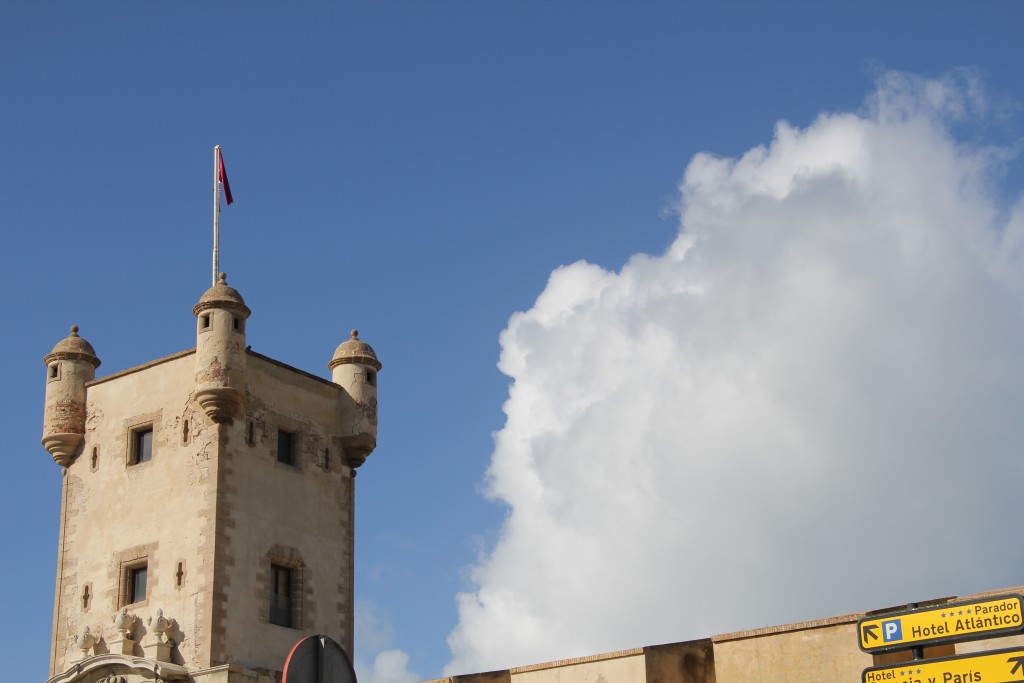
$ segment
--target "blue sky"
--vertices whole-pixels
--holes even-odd
[[[20,653],[11,678],[43,680],[47,666],[61,473],[38,443],[43,401],[43,355],[76,323],[103,360],[102,375],[193,346],[192,306],[210,282],[211,149],[222,145],[235,199],[222,218],[221,266],[253,310],[247,337],[255,350],[322,376],[334,347],[356,326],[382,359],[379,446],[358,477],[356,590],[363,614],[357,645],[368,679],[391,681],[373,659],[382,651],[404,652],[396,679],[437,676],[454,657],[445,639],[461,624],[456,598],[493,584],[517,508],[512,486],[486,477],[512,381],[553,402],[563,389],[530,382],[531,367],[559,376],[559,364],[529,366],[549,348],[575,360],[573,340],[628,324],[629,315],[587,318],[551,337],[511,331],[503,337],[506,354],[522,354],[499,371],[500,337],[517,311],[543,319],[537,300],[543,292],[574,310],[551,272],[582,260],[615,274],[636,254],[670,254],[680,232],[680,183],[690,168],[695,207],[708,183],[691,164],[698,152],[733,159],[776,139],[779,120],[810,131],[821,114],[889,125],[871,106],[873,91],[927,99],[925,81],[944,82],[966,99],[977,83],[985,90],[983,112],[922,114],[936,128],[934,141],[987,165],[975,180],[984,184],[963,214],[1006,227],[1024,181],[1014,150],[1024,138],[1021,25],[1020,3],[850,2],[406,2],[154,4],[15,2],[0,8],[0,213],[6,240],[0,276],[7,308],[4,350],[11,375],[2,426],[11,439],[0,507],[3,534],[10,544],[2,576],[12,616],[0,630],[7,651]],[[697,620],[683,625],[555,642],[568,655],[698,636],[729,623]],[[811,599],[794,612],[759,604],[730,623],[737,628],[883,606]],[[481,644],[462,651],[454,666],[526,664],[550,653],[524,645],[502,653]],[[981,570],[928,587],[957,593],[1006,585],[1007,575]],[[567,453],[587,442],[573,415],[561,415],[558,449]],[[857,598],[898,602],[937,595],[908,595],[880,584]],[[565,463],[545,474],[570,482],[593,474]],[[838,440],[856,428],[836,415],[854,415],[853,403],[835,403]],[[985,340],[1016,338],[1010,330],[964,341],[964,348],[987,349]],[[579,268],[558,271],[597,287],[602,275]],[[574,367],[564,378],[579,387],[595,368]],[[890,70],[912,75],[912,85],[883,85]],[[537,446],[547,436],[505,429]],[[1022,384],[1011,374],[1002,397],[1013,397]],[[540,595],[552,587],[539,572],[532,585]],[[922,414],[919,433],[944,412]],[[941,333],[939,322],[907,330]],[[902,116],[913,123],[920,112],[911,105]],[[830,346],[809,346],[830,360]],[[612,576],[597,584],[616,593]],[[531,533],[558,527],[548,519]]]

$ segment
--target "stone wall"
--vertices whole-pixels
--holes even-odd
[[[861,681],[863,669],[909,660],[913,655],[908,651],[871,655],[860,650],[856,624],[867,612],[825,619],[720,635],[707,639],[661,645],[477,674],[459,675],[427,683],[791,683],[795,681]],[[1024,646],[1024,634],[1006,637],[931,646],[923,650],[926,659]],[[973,600],[1000,595],[1024,593],[1024,587],[1011,587],[969,596],[942,598],[927,604],[942,604],[955,600]],[[904,610],[902,605],[870,612],[872,616]]]
[[[216,469],[214,440],[216,436],[189,397],[195,368],[192,352],[185,352],[88,384],[86,434],[81,452],[66,470],[55,626],[51,674],[65,669],[82,655],[75,641],[86,626],[99,640],[94,649],[97,654],[116,650],[143,657],[142,642],[151,635],[147,622],[159,609],[176,624],[169,634],[176,639],[175,660],[194,668],[208,666],[208,620],[205,615],[204,588],[212,578],[211,555],[203,553],[213,532],[212,506]],[[131,604],[126,592],[126,580],[131,568],[147,566],[147,599]],[[134,431],[153,429],[152,460],[132,465]],[[137,618],[126,641],[112,620],[124,606]]]
[[[352,633],[350,624],[348,591],[352,568],[350,529],[351,470],[343,464],[340,446],[339,387],[253,353],[247,361],[246,395],[242,416],[223,428],[223,456],[218,506],[217,605],[214,630],[215,662],[241,662],[248,666],[281,667],[288,652],[302,635],[317,633],[331,637],[351,651]],[[294,622],[292,629],[269,622],[271,564],[290,568],[293,580]],[[284,429],[293,435],[295,461],[291,466],[278,461],[278,429]]]

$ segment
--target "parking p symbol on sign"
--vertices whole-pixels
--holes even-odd
[[[883,638],[883,642],[889,642],[902,640],[902,632],[901,621],[898,619],[894,619],[882,622]]]

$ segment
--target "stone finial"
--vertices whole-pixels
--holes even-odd
[[[98,640],[95,635],[91,634],[89,626],[85,626],[80,634],[76,639],[76,645],[82,652],[83,657],[88,656],[90,649],[96,644]]]
[[[155,614],[146,621],[154,637],[143,643],[143,649],[147,658],[162,662],[172,662],[171,652],[176,642],[165,635],[178,626],[173,618],[165,618],[162,609],[158,608]]]
[[[129,613],[126,606],[114,615],[113,621],[115,628],[122,633],[125,638],[131,640],[132,638],[132,632],[137,619],[135,615]]]
[[[171,621],[163,616],[162,608],[158,608],[155,615],[149,618],[147,624],[159,643],[164,641],[164,635],[171,626]]]

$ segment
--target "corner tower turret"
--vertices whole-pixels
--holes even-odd
[[[377,423],[377,372],[383,367],[370,345],[358,338],[358,330],[351,330],[351,338],[338,346],[328,367],[332,372],[332,381],[343,388],[341,412],[343,435],[341,441],[346,464],[354,469],[363,464],[376,445]]]
[[[43,360],[47,367],[47,376],[42,443],[59,466],[66,467],[73,462],[84,439],[86,415],[86,391],[85,384],[95,378],[95,371],[101,362],[91,344],[79,336],[77,326],[72,326],[68,337],[60,341]]]
[[[241,404],[245,391],[246,338],[245,331],[246,322],[251,313],[238,291],[226,285],[226,274],[220,273],[217,283],[205,292],[193,309],[197,319],[195,398],[212,421],[216,423],[230,422]]]

